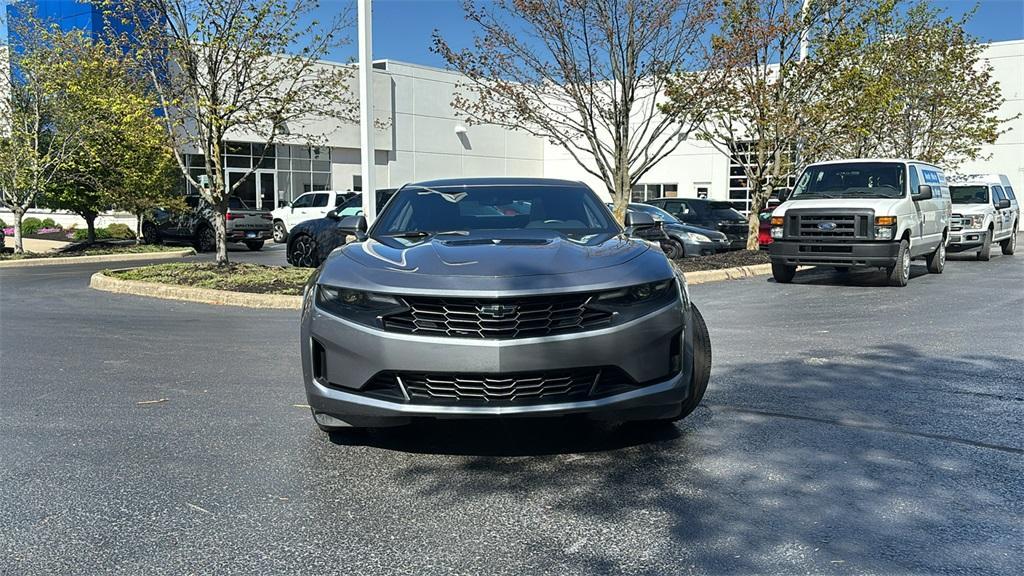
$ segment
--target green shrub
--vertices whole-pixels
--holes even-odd
[[[2,220],[4,219],[0,218],[0,229],[8,227],[7,226],[7,224]]]
[[[43,223],[38,219],[33,217],[23,218],[21,229],[22,234],[25,235],[35,234],[39,229],[43,227]]]
[[[48,217],[42,220],[42,228],[63,228],[58,224],[51,218]]]
[[[135,234],[127,224],[115,223],[107,226],[106,231],[109,238],[120,239],[135,239]]]

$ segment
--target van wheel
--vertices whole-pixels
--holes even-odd
[[[927,258],[927,268],[929,273],[934,274],[940,274],[943,272],[946,259],[946,240],[944,236],[939,247],[931,254]]]
[[[772,271],[773,277],[776,282],[785,284],[791,282],[795,276],[796,266],[787,265],[781,262],[772,261]]]
[[[1013,227],[1013,231],[1010,237],[1005,240],[1001,242],[1001,250],[1004,255],[1013,255],[1015,251],[1018,224],[1015,222]]]
[[[888,269],[888,282],[890,286],[903,287],[908,284],[910,274],[911,260],[909,249],[909,242],[903,239],[900,243],[896,264]]]
[[[989,261],[991,257],[991,245],[993,232],[991,228],[985,233],[985,237],[981,247],[976,256],[977,260],[982,261]]]

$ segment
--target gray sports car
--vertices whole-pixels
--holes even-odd
[[[347,217],[338,224],[357,239],[331,253],[306,286],[301,323],[301,349],[305,391],[317,425],[328,432],[341,428],[401,425],[416,417],[443,418],[586,415],[595,419],[665,421],[681,419],[697,408],[709,381],[711,350],[706,324],[661,249],[631,234],[654,223],[649,214],[631,213],[623,230],[593,191],[580,183],[554,179],[443,179],[407,185],[397,192],[368,231],[362,216]]]

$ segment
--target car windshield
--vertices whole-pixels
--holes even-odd
[[[899,198],[904,195],[906,188],[906,170],[904,164],[892,162],[863,162],[819,165],[808,166],[801,176],[790,199],[847,198],[855,197],[872,198]]]
[[[950,186],[951,200],[953,204],[987,204],[989,201],[989,191],[988,186],[979,185],[977,186]]]
[[[629,204],[629,210],[640,211],[649,214],[656,220],[660,220],[667,223],[675,223],[679,222],[676,217],[664,210],[655,206],[644,204]]]
[[[586,239],[605,234],[617,234],[620,230],[607,210],[589,189],[576,186],[535,185],[451,186],[433,188],[411,185],[400,190],[381,215],[371,231],[373,238],[422,237],[445,233],[466,235],[480,231],[499,231],[532,229],[552,231],[573,239]]]
[[[710,218],[717,220],[731,220],[746,221],[743,215],[735,209],[731,203],[722,201],[713,201],[708,204],[710,211]]]

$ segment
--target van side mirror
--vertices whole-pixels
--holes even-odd
[[[790,189],[781,189],[778,195],[778,202],[779,204],[783,203],[787,201],[791,193]]]
[[[366,235],[367,227],[366,219],[362,216],[347,216],[339,220],[337,228],[346,234],[354,236],[359,240],[365,239]],[[338,218],[336,214],[334,218]]]
[[[920,184],[918,190],[916,193],[912,195],[912,201],[921,201],[926,200],[934,198],[933,197],[932,189],[930,185]]]
[[[1010,208],[1010,202],[1009,200],[1004,198],[1005,199],[998,200],[996,204],[996,208],[1001,210]]]

